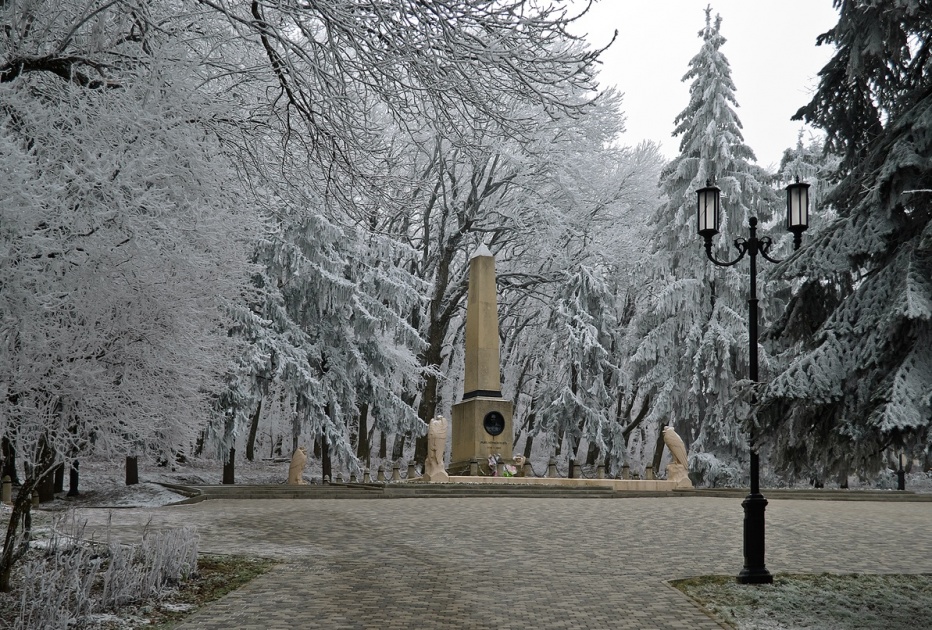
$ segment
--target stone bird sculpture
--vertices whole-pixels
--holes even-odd
[[[687,451],[684,443],[680,436],[672,428],[668,426],[663,429],[663,442],[669,450],[674,460],[674,462],[684,467],[687,467]]]

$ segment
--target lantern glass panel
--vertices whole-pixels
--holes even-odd
[[[802,231],[807,229],[808,225],[808,214],[809,196],[808,194],[809,184],[797,182],[787,187],[787,228],[792,231]]]
[[[720,190],[714,186],[708,186],[697,191],[698,204],[697,213],[697,226],[699,234],[717,234],[719,225],[719,196]]]

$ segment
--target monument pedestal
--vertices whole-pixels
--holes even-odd
[[[476,459],[480,474],[494,474],[488,468],[488,456],[499,454],[504,462],[509,463],[512,458],[512,442],[514,433],[512,423],[513,407],[511,401],[498,397],[476,396],[455,404],[452,410],[452,441],[451,462],[448,469],[452,475],[469,475],[470,461]]]

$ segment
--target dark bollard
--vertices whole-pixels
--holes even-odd
[[[76,459],[71,466],[69,476],[69,489],[67,496],[71,497],[75,496],[79,496],[78,485],[79,487],[79,477],[78,462]]]
[[[222,485],[231,485],[235,484],[235,448],[230,447],[227,460],[223,462],[222,477]]]

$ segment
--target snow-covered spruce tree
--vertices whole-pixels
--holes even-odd
[[[824,139],[812,136],[806,144],[803,139],[804,131],[800,130],[795,148],[784,150],[777,173],[777,180],[781,186],[789,185],[798,178],[810,185],[809,192],[810,207],[818,213],[818,223],[812,227],[819,229],[823,223],[827,223],[825,213],[830,208],[825,202],[834,185],[840,160],[826,149]],[[811,232],[806,236],[812,236]]]
[[[820,73],[821,83],[813,99],[797,115],[826,132],[828,148],[842,157],[835,187],[826,198],[838,215],[792,259],[782,266],[783,275],[802,283],[779,329],[780,341],[789,346],[790,364],[763,389],[758,422],[769,439],[774,463],[790,473],[822,473],[873,472],[882,466],[885,448],[902,449],[917,456],[929,452],[929,426],[932,421],[932,141],[932,4],[926,0],[900,0],[891,3],[835,2],[840,10],[838,25],[818,39],[820,44],[834,44],[837,52]]]
[[[256,259],[264,269],[253,278],[260,296],[248,309],[241,309],[235,333],[248,339],[251,347],[241,358],[225,397],[229,403],[227,418],[210,426],[210,437],[221,455],[225,455],[235,436],[249,417],[253,434],[263,398],[271,393],[285,398],[293,413],[289,449],[295,447],[301,435],[322,440],[325,469],[329,467],[331,452],[351,466],[355,464],[349,430],[363,404],[383,432],[421,431],[414,409],[402,399],[402,393],[416,390],[420,373],[414,354],[422,344],[417,331],[407,324],[407,314],[420,307],[426,288],[396,263],[398,245],[375,234],[330,222],[321,215],[296,213],[291,209],[304,205],[300,199],[283,197],[296,192],[282,187],[267,200],[269,209],[278,206],[269,219],[276,226],[257,247]]]
[[[721,49],[725,41],[720,31],[721,17],[712,18],[708,8],[700,52],[691,60],[684,81],[691,80],[689,105],[677,116],[674,136],[681,136],[679,155],[662,170],[661,185],[666,201],[651,218],[654,229],[648,272],[647,295],[642,296],[636,328],[637,344],[630,362],[633,375],[631,396],[650,400],[650,411],[644,422],[656,436],[659,424],[673,425],[690,447],[693,470],[701,473],[703,466],[718,467],[717,457],[729,462],[748,449],[743,426],[728,403],[733,383],[747,370],[747,268],[718,268],[706,259],[701,239],[696,235],[695,191],[712,179],[722,190],[721,228],[716,242],[728,244],[744,233],[750,215],[768,221],[775,195],[765,183],[767,175],[754,164],[754,153],[743,141],[729,65]],[[734,258],[735,252],[718,248],[718,258]],[[644,447],[653,450],[654,440],[648,439]]]
[[[600,459],[614,465],[623,462],[624,437],[616,425],[625,420],[617,414],[616,393],[623,375],[605,365],[616,366],[624,359],[616,325],[602,327],[599,336],[605,363],[578,361],[579,356],[588,356],[593,338],[587,335],[567,335],[564,326],[576,324],[565,317],[575,309],[567,306],[564,298],[574,294],[581,273],[593,274],[601,288],[596,299],[586,300],[584,308],[595,315],[582,315],[583,321],[616,322],[627,327],[630,287],[637,282],[632,265],[648,235],[642,234],[649,210],[658,204],[657,179],[662,163],[656,145],[648,143],[635,147],[613,148],[579,153],[573,161],[572,177],[561,176],[582,186],[561,192],[547,188],[547,198],[554,201],[567,197],[570,203],[552,220],[539,228],[535,237],[522,243],[543,280],[526,288],[516,282],[512,288],[507,270],[501,305],[503,338],[502,355],[505,391],[515,399],[516,443],[523,442],[525,456],[533,454],[535,441],[549,441],[552,453],[593,464]],[[562,416],[551,413],[545,426],[539,420],[569,380],[575,360],[579,380],[588,382],[608,374],[613,396],[592,409],[603,420],[597,439],[580,441],[579,427],[570,412]],[[589,367],[601,374],[588,374]],[[563,436],[574,436],[567,443]]]
[[[542,412],[552,402],[572,371],[571,359],[587,351],[574,342],[591,340],[590,336],[567,336],[562,328],[567,321],[556,312],[563,302],[560,296],[571,294],[582,269],[590,270],[605,286],[593,308],[612,310],[599,320],[624,321],[630,286],[637,281],[631,264],[648,235],[636,232],[643,229],[647,216],[638,221],[638,213],[647,214],[657,204],[657,179],[662,163],[656,145],[648,143],[635,147],[614,148],[610,141],[600,150],[579,151],[568,163],[570,171],[557,171],[559,186],[545,186],[546,199],[557,206],[558,213],[518,243],[526,250],[519,260],[525,269],[536,269],[539,281],[532,284],[516,274],[511,276],[512,261],[506,261],[500,310],[502,315],[504,391],[515,400],[516,441],[524,440],[524,453],[530,457],[535,439],[544,438],[562,456],[565,430],[576,425],[571,415],[559,418],[552,414],[545,429],[540,422]],[[602,437],[577,452],[569,442],[570,456],[591,464],[613,452],[617,463],[625,439],[614,440],[617,430],[603,426]],[[616,365],[622,360],[621,346],[615,339],[618,331],[605,328],[601,340],[609,364]],[[613,399],[597,413],[617,416]],[[596,376],[583,373],[579,378],[589,381]],[[602,365],[584,362],[581,369]]]
[[[578,449],[582,440],[587,442],[590,450],[607,451],[607,443],[623,449],[623,442],[609,439],[615,418],[614,407],[620,376],[613,352],[617,330],[615,299],[604,268],[580,265],[575,269],[565,271],[557,289],[548,329],[550,342],[545,354],[549,364],[541,379],[543,385],[537,393],[539,404],[537,432],[569,440],[569,457],[580,457]]]
[[[0,556],[0,591],[7,590],[17,550],[17,535],[32,492],[59,463],[91,454],[117,458],[135,450],[169,456],[187,445],[213,408],[210,393],[218,390],[237,343],[226,334],[225,303],[238,299],[247,285],[248,259],[244,238],[258,227],[238,193],[241,186],[213,131],[213,120],[227,116],[225,101],[199,91],[200,79],[192,74],[186,47],[174,47],[166,29],[147,31],[103,7],[89,20],[86,3],[64,2],[52,7],[39,3],[7,3],[0,7],[7,28],[0,30],[0,252],[0,434],[11,437],[26,471]]]

